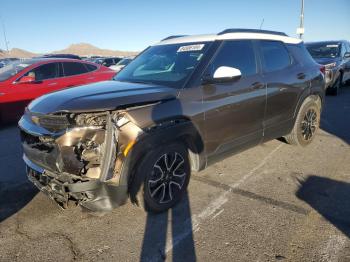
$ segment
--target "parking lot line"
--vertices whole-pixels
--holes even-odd
[[[285,144],[280,144],[264,157],[262,161],[252,169],[238,181],[229,186],[228,190],[226,190],[222,193],[215,199],[208,204],[199,214],[194,215],[188,219],[192,221],[185,221],[185,224],[192,222],[192,230],[185,226],[183,227],[185,230],[173,236],[173,240],[171,244],[168,240],[166,244],[166,249],[165,253],[168,253],[183,240],[187,238],[191,234],[197,230],[201,224],[216,212],[229,200],[228,195],[236,188],[242,184],[255,174],[257,170],[264,166],[269,159]]]

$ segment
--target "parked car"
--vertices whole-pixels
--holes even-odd
[[[103,58],[96,58],[92,60],[92,62],[106,66],[106,67],[110,67],[117,64],[122,58],[116,57],[107,57]]]
[[[329,74],[329,80],[327,86],[329,89],[327,90],[330,94],[337,95],[339,90],[344,83],[350,81],[350,42],[343,40],[341,41],[326,41],[318,42],[306,43],[306,46],[311,55],[315,60],[319,64],[325,65],[326,69]]]
[[[0,69],[0,116],[1,122],[11,121],[17,119],[23,114],[25,106],[32,100],[46,93],[55,91],[64,88],[95,82],[106,80],[110,80],[116,73],[108,68],[91,63],[78,60],[50,58],[41,58],[39,59],[30,59],[22,61],[16,61]]]
[[[288,143],[305,146],[311,143],[318,129],[325,89],[324,68],[313,60],[300,40],[278,32],[258,30],[229,29],[218,34],[169,38],[146,49],[110,81],[60,91],[46,95],[32,102],[19,123],[23,143],[24,157],[29,179],[42,191],[46,193],[62,207],[67,207],[69,200],[93,211],[110,210],[125,203],[129,195],[133,203],[143,206],[147,211],[158,212],[164,211],[174,206],[186,192],[192,170],[199,171],[211,164],[229,155],[276,138],[284,137]]]
[[[127,58],[124,58],[120,60],[117,64],[110,66],[110,70],[111,69],[115,71],[118,72],[132,61],[134,59],[131,57]]]
[[[47,54],[39,58],[63,58],[76,59],[81,60],[81,57],[77,55],[71,54]]]
[[[0,64],[2,64],[2,67],[12,62],[20,60],[19,58],[4,58],[0,59]]]

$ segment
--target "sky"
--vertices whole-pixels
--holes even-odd
[[[185,34],[196,34],[217,33],[227,28],[259,28],[264,18],[262,29],[281,31],[291,36],[296,36],[296,29],[299,25],[300,18],[301,0],[203,0],[199,1],[193,0],[160,1],[156,0],[141,1],[131,0],[46,0],[0,0],[0,16],[6,31],[9,48],[18,47],[32,52],[43,53],[63,49],[74,43],[89,43],[101,48],[129,51],[141,51],[149,45],[158,41],[170,35]],[[305,41],[312,41],[338,39],[350,39],[350,0],[305,0]],[[0,23],[0,49],[5,49],[5,43],[3,33],[3,28]]]

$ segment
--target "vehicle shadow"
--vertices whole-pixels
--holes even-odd
[[[350,87],[348,86],[342,88],[340,94],[337,96],[326,96],[325,100],[324,107],[321,117],[321,128],[325,131],[338,137],[350,145]]]
[[[171,252],[172,254],[172,261],[196,261],[195,247],[194,243],[193,234],[190,205],[187,192],[180,204],[164,213],[156,214],[148,213],[146,223],[140,259],[140,261],[163,261],[167,259],[167,254]],[[168,225],[171,224],[171,231],[172,235],[170,244],[167,241]]]
[[[300,181],[300,186],[296,194],[297,197],[307,203],[326,219],[341,231],[350,239],[350,183],[335,180],[323,177],[313,175],[308,177],[304,181]]]
[[[193,229],[189,196],[186,190],[178,204],[163,213],[157,214],[149,212],[147,215],[140,257],[140,261],[164,261],[170,253],[172,257],[172,261],[196,261],[196,254],[193,233]],[[202,139],[197,129],[190,119],[182,119],[172,122],[165,122],[160,119],[166,119],[169,108],[181,118],[183,109],[178,99],[169,99],[167,106],[161,103],[153,106],[151,115],[153,124],[157,131],[154,139],[152,143],[146,142],[142,146],[152,145],[145,150],[147,153],[157,148],[165,146],[172,143],[179,143],[186,147],[188,153],[188,157],[191,162],[190,154],[200,155],[204,148]],[[129,192],[131,202],[135,204],[140,204],[137,195],[144,194],[144,189],[143,185],[146,174],[139,172],[134,172],[130,183],[132,188]],[[130,157],[137,164],[140,160],[135,160],[139,154],[131,155],[136,152],[132,149]],[[189,143],[187,135],[192,137],[193,144]],[[156,147],[153,146],[156,142]]]
[[[15,124],[2,124],[0,128],[0,223],[7,218],[18,212],[20,210],[31,201],[38,192],[38,191],[26,178],[24,164],[22,158],[22,152],[20,144],[20,138],[18,129]]]

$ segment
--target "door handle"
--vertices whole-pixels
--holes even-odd
[[[5,95],[5,93],[0,93],[0,97],[1,96]]]
[[[297,78],[300,79],[305,79],[306,75],[303,73],[299,73],[298,75],[297,73]]]
[[[56,81],[55,83],[50,83],[47,85],[52,86],[57,85]]]
[[[256,82],[254,83],[250,86],[254,89],[262,89],[266,86],[262,83],[260,82]]]

